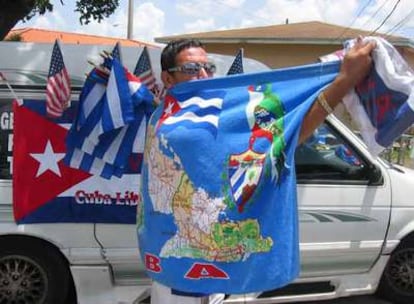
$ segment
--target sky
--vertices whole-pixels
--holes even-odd
[[[412,0],[131,0],[133,4],[132,39],[148,42],[154,42],[155,37],[201,32],[283,24],[287,22],[292,23],[311,21],[319,21],[349,27],[401,36],[414,40],[414,6]],[[25,23],[19,22],[14,28],[31,27],[106,36],[121,38],[127,38],[128,26],[128,6],[129,0],[120,0],[120,5],[113,15],[100,23],[94,22],[84,26],[79,23],[79,15],[75,11],[75,1],[63,0],[64,5],[58,0],[50,0],[55,5],[52,13],[34,17],[31,21]]]

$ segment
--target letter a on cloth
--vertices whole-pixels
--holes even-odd
[[[182,83],[171,89],[162,104],[156,109],[149,123],[142,175],[142,196],[144,203],[138,211],[138,233],[140,250],[149,276],[160,283],[181,291],[208,293],[244,293],[274,289],[289,283],[299,275],[299,250],[296,189],[294,154],[302,121],[320,90],[333,80],[339,69],[339,62],[320,64],[253,74],[239,75]]]

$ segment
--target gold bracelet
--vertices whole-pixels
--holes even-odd
[[[328,115],[331,114],[334,110],[328,103],[325,97],[325,96],[324,92],[322,92],[318,95],[317,100],[318,102],[321,107],[325,110]]]

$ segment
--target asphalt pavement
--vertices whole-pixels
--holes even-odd
[[[377,298],[373,296],[359,296],[355,297],[349,297],[341,298],[333,300],[320,301],[302,302],[300,303],[305,304],[303,303],[310,304],[361,304],[392,304],[392,302],[387,301]]]

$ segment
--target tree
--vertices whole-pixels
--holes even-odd
[[[0,0],[0,40],[3,40],[10,30],[20,21],[26,21],[37,15],[41,15],[53,11],[54,7],[50,0]],[[91,20],[96,20],[99,22],[113,14],[115,10],[119,5],[119,0],[76,0],[76,7],[75,11],[80,14],[79,20],[80,24],[88,24]],[[60,0],[61,5],[64,5],[64,1]]]
[[[13,34],[6,36],[8,37],[3,40],[5,41],[18,42],[22,41],[22,37],[20,33],[13,33]]]

